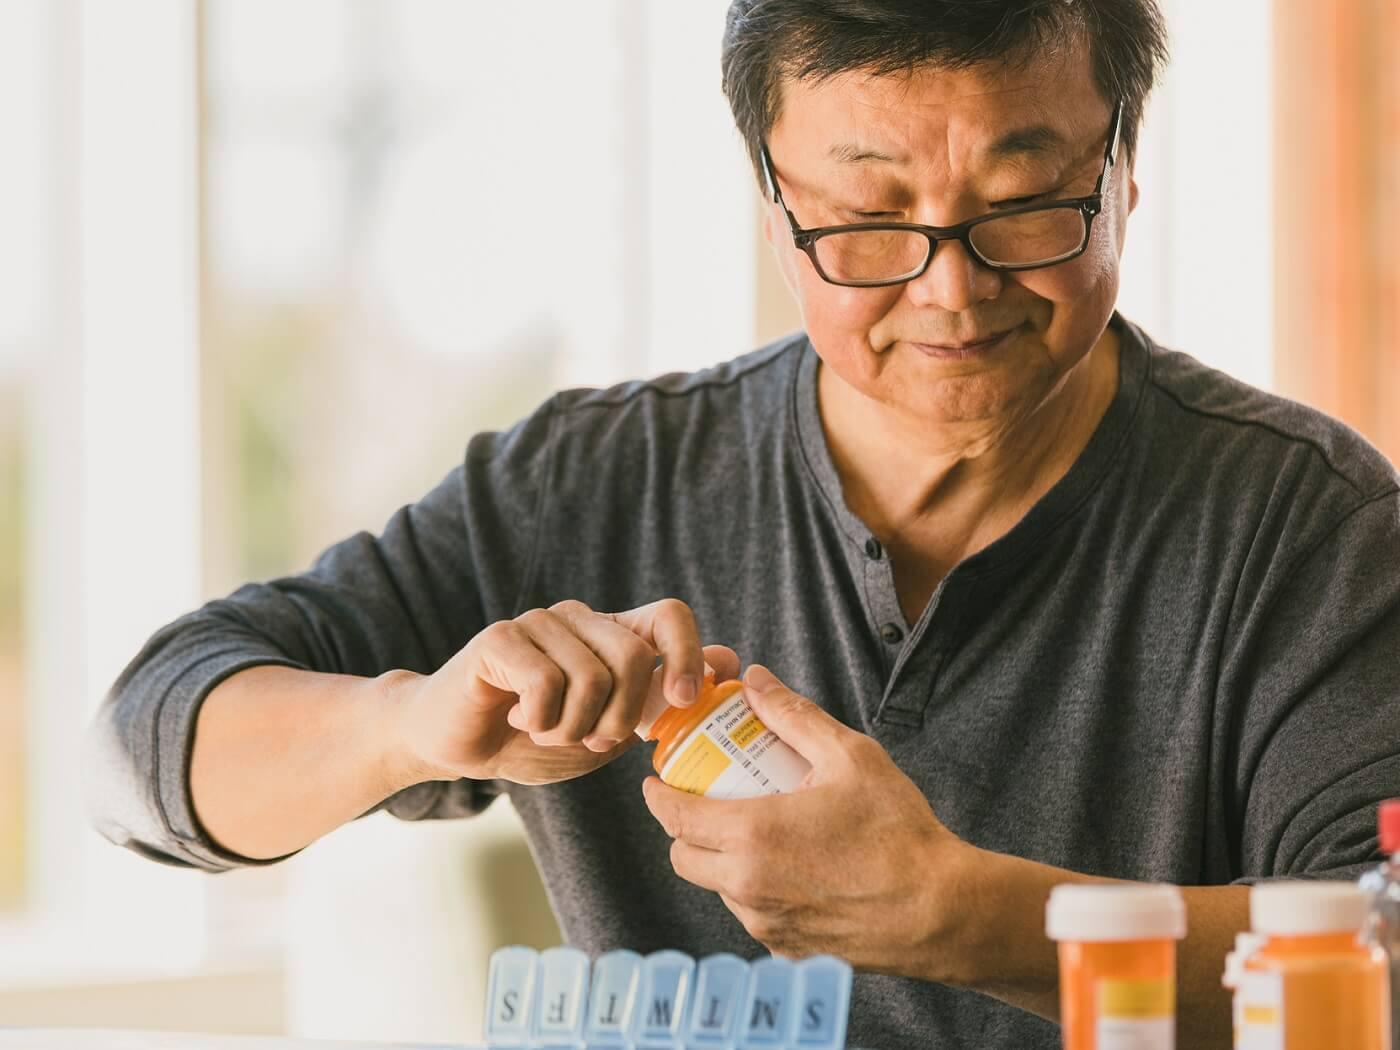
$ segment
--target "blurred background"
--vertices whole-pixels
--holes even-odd
[[[475,1040],[489,951],[512,941],[547,946],[559,937],[514,817],[504,802],[473,822],[404,826],[381,814],[353,824],[281,866],[212,877],[160,868],[99,841],[83,819],[80,732],[112,679],[156,627],[247,580],[303,570],[321,549],[421,496],[458,461],[471,433],[509,425],[562,385],[596,385],[724,360],[799,325],[757,229],[759,200],[718,84],[719,41],[727,0],[548,0],[530,7],[437,0],[125,0],[0,1],[0,717],[0,1025],[87,1025],[399,1040]],[[1393,0],[1165,1],[1175,60],[1151,105],[1136,166],[1143,200],[1131,223],[1119,307],[1158,339],[1251,382],[1334,412],[1400,460],[1400,184],[1400,4]]]

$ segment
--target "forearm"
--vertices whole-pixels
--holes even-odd
[[[1057,947],[1045,936],[1045,909],[1052,887],[1066,882],[1103,883],[1118,881],[1087,876],[1001,854],[977,851],[970,856],[962,882],[968,922],[961,924],[947,962],[954,970],[943,979],[979,991],[1052,1020],[1059,1020]],[[1179,1045],[1205,1048],[1230,1045],[1230,1001],[1220,982],[1225,954],[1232,948],[1235,934],[1248,927],[1248,888],[1232,886],[1182,888],[1188,914],[1188,937],[1179,945],[1177,971]]]
[[[408,672],[393,672],[375,679],[318,673],[271,665],[246,669],[221,682],[204,701],[197,722],[190,774],[193,808],[207,832],[224,848],[252,859],[276,858],[295,851],[362,814],[392,794],[424,778],[400,757],[395,734],[395,682]]]

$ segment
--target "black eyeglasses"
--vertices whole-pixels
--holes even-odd
[[[1088,246],[1093,220],[1102,210],[1102,191],[1111,165],[1115,164],[1121,129],[1123,104],[1120,99],[1115,108],[1103,158],[1103,167],[1091,195],[1020,206],[981,216],[953,226],[939,227],[908,223],[857,223],[802,229],[781,196],[766,143],[761,146],[760,159],[770,199],[781,206],[787,217],[795,246],[806,253],[820,277],[832,284],[853,287],[877,287],[902,283],[917,278],[926,271],[939,241],[956,240],[985,268],[1005,272],[1023,271],[1055,265],[1079,257]]]

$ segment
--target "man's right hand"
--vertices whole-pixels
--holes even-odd
[[[702,648],[693,612],[681,600],[665,599],[624,613],[597,613],[581,602],[567,601],[488,626],[431,676],[398,670],[382,677],[394,703],[396,735],[403,765],[419,779],[502,779],[523,784],[549,783],[573,778],[602,766],[641,741],[634,733],[648,698],[657,694],[681,707],[694,701],[708,662],[718,682],[737,677],[740,659],[732,649],[718,644]]]

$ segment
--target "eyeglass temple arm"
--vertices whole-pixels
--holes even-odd
[[[761,144],[760,149],[760,165],[764,180],[768,200],[774,203],[779,203],[778,191],[770,157],[765,144]]]

